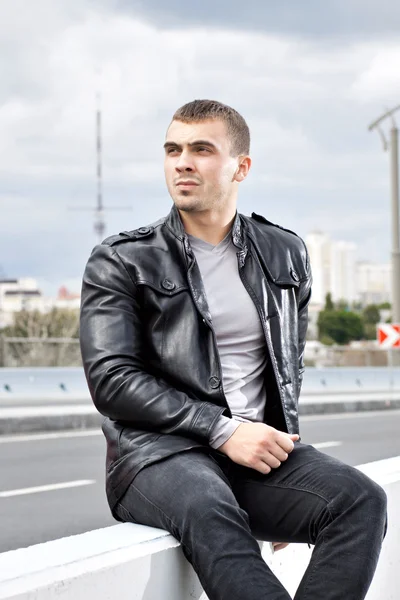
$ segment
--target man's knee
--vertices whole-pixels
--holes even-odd
[[[372,480],[365,476],[365,490],[364,501],[361,506],[363,526],[367,529],[374,532],[374,538],[382,542],[386,535],[387,529],[387,497],[386,493],[382,487]]]
[[[378,522],[382,522],[382,538],[385,537],[387,529],[387,495],[383,488],[375,482],[369,479],[369,485],[367,493],[368,514]]]
[[[381,486],[357,469],[353,467],[344,467],[346,484],[343,488],[343,492],[342,497],[347,508],[354,507],[365,514],[366,519],[374,518],[384,523],[386,519],[387,507],[387,497],[385,491]]]
[[[370,504],[370,508],[375,512],[379,513],[386,513],[387,505],[387,497],[385,492],[382,487],[370,478],[356,469],[353,470],[358,474],[354,476],[358,478],[358,489],[361,493],[362,497],[367,504]]]

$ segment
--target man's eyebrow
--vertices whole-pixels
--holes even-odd
[[[198,145],[203,145],[216,149],[216,147],[212,142],[205,140],[195,140],[195,141],[188,144],[189,147],[200,146]],[[181,149],[181,145],[171,141],[166,141],[163,147],[166,149],[171,148],[176,148]]]

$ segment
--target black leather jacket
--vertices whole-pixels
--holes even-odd
[[[80,337],[84,369],[94,405],[105,417],[103,430],[107,440],[106,483],[108,501],[112,510],[140,469],[156,461],[189,448],[202,448],[208,452],[210,432],[221,414],[232,417],[224,394],[221,369],[213,327],[199,270],[177,210],[174,206],[167,217],[150,226],[110,237],[94,249],[88,261],[83,280]],[[308,318],[307,307],[310,297],[311,273],[305,245],[299,237],[253,213],[251,218],[237,214],[232,228],[232,239],[237,251],[240,276],[258,311],[264,330],[269,357],[265,376],[267,399],[264,421],[282,431],[298,433],[298,405],[303,369],[303,355]]]

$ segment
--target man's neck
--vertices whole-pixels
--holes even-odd
[[[188,213],[184,211],[179,211],[180,216],[186,233],[200,239],[213,245],[217,245],[225,238],[232,227],[233,222],[235,218],[236,212],[224,215],[213,215],[198,213]]]

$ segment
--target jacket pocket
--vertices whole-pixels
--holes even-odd
[[[146,288],[149,288],[155,292],[164,296],[174,296],[184,291],[189,291],[188,284],[181,279],[172,277],[170,278],[166,277],[156,278],[154,277],[150,279],[142,279],[135,282],[136,286],[142,289],[142,292],[145,292]]]
[[[300,285],[300,277],[297,272],[294,268],[290,268],[284,271],[274,280],[274,284],[280,287],[285,288],[298,288]]]

